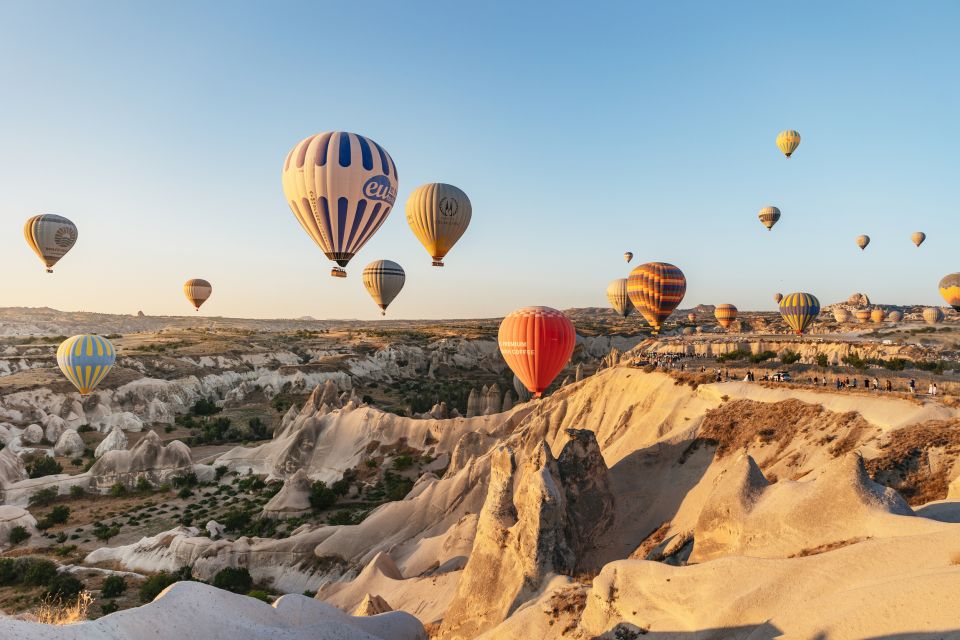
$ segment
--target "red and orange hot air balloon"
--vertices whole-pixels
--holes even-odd
[[[568,363],[575,347],[576,333],[573,323],[561,311],[543,306],[534,306],[519,308],[507,315],[499,325],[498,342],[502,356],[510,368],[524,385],[535,397],[539,397]]]

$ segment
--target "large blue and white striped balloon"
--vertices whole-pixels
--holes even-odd
[[[321,133],[307,138],[296,145],[287,156],[282,173],[282,185],[289,206],[300,223],[329,259],[344,267],[381,226],[389,214],[396,199],[398,186],[397,171],[392,159],[384,149],[371,139],[356,134],[338,131]],[[343,277],[346,272],[335,267],[331,275]]]
[[[61,343],[57,351],[57,362],[64,375],[78,390],[83,395],[89,394],[107,375],[115,361],[116,352],[110,341],[98,335],[83,334],[69,338]]]

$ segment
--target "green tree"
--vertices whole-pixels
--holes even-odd
[[[244,568],[226,567],[215,574],[212,584],[218,588],[240,594],[245,594],[252,588],[253,584],[252,578],[248,570]]]
[[[102,598],[113,598],[118,597],[126,591],[128,586],[125,580],[122,576],[112,575],[105,579],[101,591]]]
[[[328,487],[324,481],[314,481],[311,486],[309,498],[310,505],[314,511],[321,511],[330,507],[336,503],[337,497],[333,490]]]
[[[11,545],[16,545],[28,539],[31,534],[22,526],[14,526],[9,533],[9,541]]]

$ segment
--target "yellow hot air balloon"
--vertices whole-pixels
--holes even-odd
[[[731,304],[720,304],[715,309],[715,317],[719,325],[725,329],[729,328],[736,319],[738,312],[737,308]]]
[[[695,322],[697,318],[696,314],[692,312],[688,313],[687,318],[689,322]]]
[[[630,263],[635,255],[631,252],[628,251],[624,253],[624,256],[625,262]]]
[[[870,316],[871,322],[875,323],[879,323],[883,322],[884,318],[886,317],[886,313],[883,309],[879,308],[874,308],[871,312]]]
[[[285,161],[282,172],[282,185],[287,202],[298,221],[328,258],[338,265],[330,271],[333,277],[346,277],[345,266],[383,224],[394,205],[398,188],[397,169],[388,153],[373,140],[353,133],[336,131],[321,133],[304,139],[291,150]]]
[[[53,273],[52,267],[74,246],[78,236],[78,231],[76,225],[65,217],[51,214],[35,215],[28,219],[24,226],[24,235],[28,244],[44,264],[48,273]]]
[[[362,280],[365,287],[374,301],[382,309],[382,315],[386,314],[386,309],[403,288],[405,281],[405,272],[399,264],[390,260],[377,260],[367,265],[362,272]]]
[[[944,312],[938,307],[928,307],[922,313],[923,319],[927,324],[932,325],[938,324],[944,320]]]
[[[183,288],[184,294],[198,312],[200,307],[212,294],[212,286],[207,280],[196,278],[188,280],[184,283]]]
[[[856,238],[856,243],[859,248],[863,250],[869,245],[870,241],[869,236],[865,235],[861,235]]]
[[[406,219],[412,231],[433,258],[433,266],[442,267],[444,257],[465,232],[472,218],[472,205],[466,194],[460,189],[452,185],[441,183],[431,183],[420,186],[411,193],[406,204]]]
[[[768,230],[772,230],[773,227],[781,217],[781,212],[776,206],[766,206],[760,210],[758,216],[760,221]]]
[[[784,153],[787,158],[790,158],[800,143],[800,134],[794,130],[786,130],[780,132],[776,139],[776,143],[779,149]]]
[[[108,373],[115,361],[116,352],[111,342],[102,336],[85,334],[71,337],[60,344],[57,351],[57,364],[67,379],[77,388],[81,395],[87,395],[101,382]]]
[[[607,297],[612,307],[620,317],[626,318],[634,308],[628,295],[627,288],[628,279],[624,278],[620,278],[609,283],[606,292]]]
[[[960,311],[960,273],[953,273],[942,278],[939,284],[939,292],[946,302],[956,311]]]
[[[926,237],[925,233],[917,231],[911,234],[911,239],[915,246],[919,247],[924,241]]]
[[[780,303],[779,308],[781,315],[787,323],[798,335],[802,335],[808,326],[820,313],[820,304],[817,298],[809,293],[798,292],[786,295]]]
[[[651,326],[654,334],[658,334],[663,324],[683,299],[686,289],[686,279],[681,270],[672,264],[660,262],[651,262],[639,266],[633,269],[628,278],[628,294],[634,306]]]

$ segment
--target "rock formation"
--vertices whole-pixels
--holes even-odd
[[[107,451],[124,450],[128,447],[128,440],[126,435],[120,427],[115,426],[101,442],[97,447],[94,453],[95,458],[101,458]]]
[[[466,412],[466,417],[471,418],[481,414],[481,406],[480,397],[475,388],[471,390],[468,396]]]
[[[39,424],[29,424],[20,436],[23,442],[30,444],[39,444],[44,438],[44,432],[42,428]]]
[[[495,383],[485,390],[483,395],[482,408],[482,415],[490,415],[499,413],[502,407],[502,401],[499,386]]]
[[[31,537],[40,535],[36,527],[37,521],[26,509],[20,507],[8,505],[0,505],[0,548],[8,546],[11,530],[19,526],[24,528]]]
[[[129,488],[134,486],[141,477],[156,485],[162,484],[174,476],[194,470],[189,447],[179,441],[174,441],[164,446],[155,431],[149,431],[131,450],[120,450],[108,451],[94,463],[90,470],[90,474],[94,487],[104,490],[119,482]]]
[[[869,307],[871,303],[869,298],[866,294],[860,293],[854,293],[847,299],[846,304],[852,307],[857,308]]]
[[[64,430],[54,447],[54,452],[56,456],[74,457],[78,457],[82,456],[85,450],[85,444],[78,432],[72,428]]]
[[[371,616],[393,611],[385,599],[377,595],[367,594],[363,600],[354,611],[352,615],[357,616]]]
[[[504,393],[501,410],[501,412],[506,412],[510,411],[513,407],[513,397],[509,389]]]
[[[583,366],[581,362],[576,365],[574,377],[574,382],[580,382],[583,378]]]
[[[264,517],[279,518],[294,517],[309,512],[311,508],[309,499],[312,482],[303,469],[299,469],[291,476],[285,480],[280,491],[267,502],[263,509]]]

